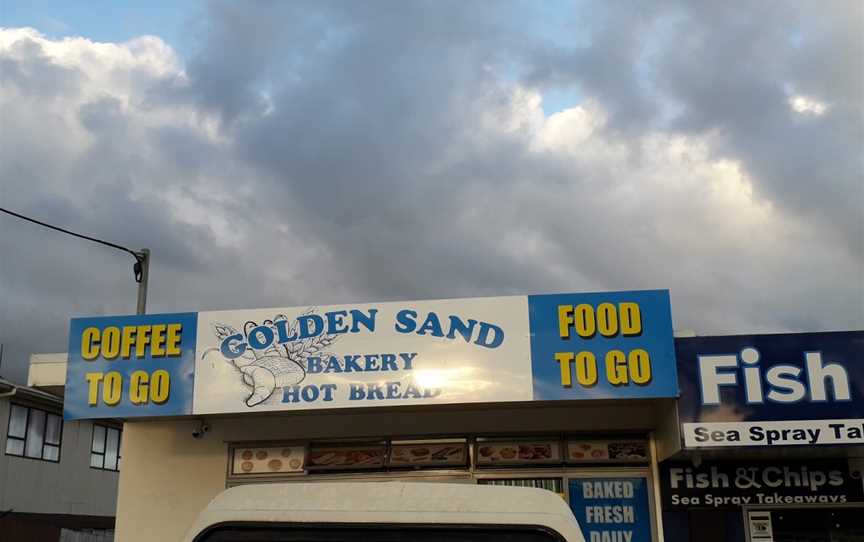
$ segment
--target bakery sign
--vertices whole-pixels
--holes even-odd
[[[861,471],[851,467],[846,459],[798,462],[790,461],[735,461],[703,462],[697,467],[690,463],[664,463],[661,467],[661,491],[664,508],[672,510],[678,509],[705,508],[725,509],[746,506],[805,505],[835,505],[863,501]]]
[[[669,297],[666,290],[483,298],[112,317],[78,318],[71,320],[65,408],[66,419],[144,417],[343,408],[552,400],[615,399],[676,396],[677,390]]]
[[[771,447],[796,445],[803,446],[849,444],[864,445],[864,331],[676,338],[676,350],[681,394],[678,403],[685,448],[755,446]]]

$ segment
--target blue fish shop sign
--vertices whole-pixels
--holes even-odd
[[[836,444],[864,445],[864,331],[724,336],[684,338],[675,341],[682,393],[678,403],[685,448],[752,446],[806,446]]]
[[[677,388],[668,291],[659,290],[398,302],[340,306],[287,308],[72,319],[66,391],[66,418],[166,416],[310,409],[549,400],[607,399],[676,396]]]

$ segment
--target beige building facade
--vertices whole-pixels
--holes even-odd
[[[120,541],[180,539],[204,507],[224,489],[241,484],[400,480],[537,487],[557,493],[567,502],[589,539],[663,540],[657,481],[659,461],[677,452],[680,441],[674,401],[678,393],[669,294],[665,289],[644,291],[454,299],[71,319],[69,357],[47,357],[30,368],[34,385],[64,388],[66,419],[123,419],[124,425],[116,530]]]
[[[116,518],[116,539],[130,542],[181,539],[210,500],[230,486],[250,483],[407,480],[420,482],[493,483],[546,487],[568,498],[570,481],[580,479],[641,479],[646,482],[652,540],[663,541],[657,464],[681,449],[674,398],[620,401],[559,402],[350,409],[132,420],[124,422]],[[307,458],[317,448],[381,446],[390,457],[401,444],[434,446],[438,443],[463,443],[467,454],[461,464],[441,467],[422,463],[410,468],[379,464],[371,468],[357,468],[347,465],[336,468],[320,468],[307,464],[292,472],[244,473],[234,467],[241,450],[301,449]],[[479,455],[484,443],[560,443],[560,455],[548,461],[518,460],[497,464],[484,464]],[[589,443],[596,448],[621,443],[644,443],[645,457],[621,460],[609,457],[572,461],[567,456],[572,443]],[[47,389],[62,389],[66,362],[64,356],[34,356],[31,365],[31,383]]]
[[[621,404],[533,406],[496,405],[468,408],[376,409],[372,411],[287,414],[209,418],[202,421],[210,429],[199,436],[202,420],[127,421],[124,427],[123,459],[118,496],[117,537],[126,542],[180,539],[202,509],[223,489],[241,483],[350,480],[371,481],[392,479],[437,482],[481,483],[491,480],[560,480],[562,489],[571,477],[638,477],[647,480],[652,511],[651,522],[654,540],[661,540],[655,478],[658,449],[664,449],[663,426],[675,406],[661,401],[643,401]],[[353,443],[451,441],[455,438],[472,442],[478,438],[530,441],[555,439],[645,441],[651,454],[647,461],[616,463],[534,465],[530,463],[484,468],[472,461],[459,468],[373,469],[343,469],[316,473],[313,468],[303,473],[243,477],[231,475],[232,450],[298,445],[314,447],[316,443],[349,446]]]

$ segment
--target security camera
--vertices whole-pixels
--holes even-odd
[[[202,438],[210,429],[210,425],[206,423],[203,419],[192,431],[192,437],[196,439]]]

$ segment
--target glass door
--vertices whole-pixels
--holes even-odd
[[[753,522],[748,520],[750,524],[747,530],[750,542],[759,542],[763,540],[767,542],[864,542],[864,507],[838,507],[786,507],[767,510],[761,510],[757,512],[770,514],[767,525],[753,527]],[[753,515],[747,514],[744,518],[749,518]]]

